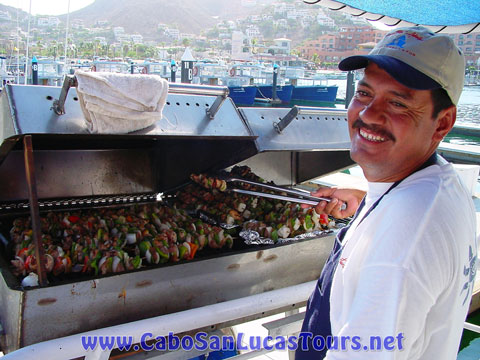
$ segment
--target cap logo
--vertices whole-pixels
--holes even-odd
[[[404,46],[406,42],[406,36],[404,35],[400,37],[395,39],[391,42],[385,45],[387,47],[391,46],[395,46],[403,49]]]

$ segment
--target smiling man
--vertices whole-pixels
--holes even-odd
[[[335,198],[328,204],[322,202],[317,207],[317,212],[326,212],[340,217],[356,214],[350,224],[338,234],[332,251],[309,302],[296,355],[297,359],[407,359],[455,359],[471,296],[476,265],[475,211],[472,200],[452,166],[434,152],[455,123],[456,107],[463,87],[464,71],[464,57],[448,36],[434,34],[422,26],[392,30],[368,55],[345,58],[339,65],[340,70],[365,69],[348,109],[348,121],[351,140],[351,156],[361,167],[368,182],[367,195],[357,191],[333,189],[320,190],[314,194]],[[339,210],[345,201],[348,205],[346,210]]]

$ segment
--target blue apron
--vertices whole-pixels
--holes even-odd
[[[320,277],[314,290],[308,301],[304,321],[302,327],[301,334],[298,340],[298,345],[295,356],[295,360],[317,360],[325,357],[331,342],[332,333],[330,319],[330,294],[333,277],[343,249],[342,244],[343,239],[350,226],[361,211],[365,204],[365,197],[358,208],[354,217],[348,226],[341,229],[336,236],[332,250],[322,270]],[[360,221],[359,224],[368,216],[388,193],[401,183],[401,180],[394,183],[368,210]],[[436,153],[434,153],[416,172],[436,163]],[[312,339],[316,336],[320,336],[324,341],[318,338],[313,345]]]

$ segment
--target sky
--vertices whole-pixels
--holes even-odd
[[[68,13],[69,2],[70,4],[70,12],[78,10],[93,3],[96,0],[0,0],[0,4],[11,6],[22,9],[24,11],[29,12],[30,2],[32,15],[59,15]]]

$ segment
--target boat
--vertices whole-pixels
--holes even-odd
[[[50,58],[38,58],[37,61],[38,70],[37,75],[38,81],[38,85],[54,86],[58,86],[62,83],[64,76],[65,63],[62,61]],[[25,83],[25,57],[16,61],[12,61],[6,65],[7,72],[12,74],[13,77],[18,79],[18,83],[23,84]],[[33,84],[32,75],[32,59],[29,59],[28,64],[29,69],[28,72],[27,84]],[[18,72],[17,76],[14,75]]]
[[[284,85],[282,86],[276,86],[275,90],[276,90],[275,98],[280,100],[281,104],[285,105],[289,105],[291,103],[293,91],[295,87],[292,85]],[[270,100],[274,99],[273,90],[273,85],[257,85],[256,98],[255,97],[256,102],[260,102],[266,100]]]
[[[338,86],[325,84],[329,79],[329,77],[317,72],[312,76],[306,76],[304,67],[289,67],[280,73],[285,77],[285,83],[294,84],[290,105],[317,106],[321,106],[334,107],[336,100],[338,90]]]
[[[7,61],[6,57],[0,57],[0,92],[6,84],[16,83],[15,82],[15,77],[12,73],[7,71]]]
[[[125,73],[131,73],[131,66],[127,62],[119,61],[114,61],[103,59],[97,59],[92,62],[91,71],[96,72],[102,72]]]
[[[253,84],[253,80],[257,74],[261,74],[259,68],[255,66],[251,67],[249,66],[237,65],[229,68],[228,65],[222,62],[202,61],[196,63],[193,69],[193,83],[207,85],[221,85],[228,86],[229,90],[229,96],[237,106],[253,106],[257,92],[257,88]],[[256,69],[256,72],[252,72],[252,69]]]
[[[145,74],[156,75],[168,80],[171,78],[171,61],[157,61],[149,59],[146,59],[144,62],[136,65],[139,73]]]
[[[291,101],[291,105],[318,106],[334,106],[338,90],[338,86],[327,86],[314,85],[310,86],[295,86],[293,89]]]

